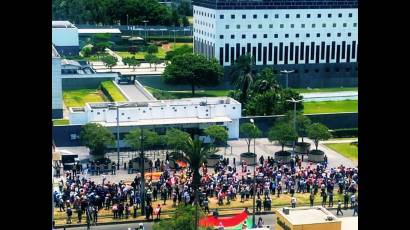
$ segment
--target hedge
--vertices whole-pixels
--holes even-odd
[[[174,42],[174,38],[172,36],[171,38],[167,37],[163,36],[165,37],[158,36],[160,37],[148,37],[147,40],[148,42],[157,41],[169,41],[167,42],[172,43]],[[184,37],[176,37],[175,40],[176,43],[193,43],[193,38],[188,36]]]
[[[101,87],[100,87],[105,96],[111,101],[127,101],[127,100],[122,94],[117,87],[112,81],[105,81],[101,83]]]
[[[358,135],[358,128],[348,128],[344,129],[336,129],[331,131],[331,135],[332,134],[334,138],[340,138],[357,137]]]

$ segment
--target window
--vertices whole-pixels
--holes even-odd
[[[280,24],[280,28],[284,28],[284,24]]]
[[[299,34],[294,35],[297,37],[295,38],[299,38]]]
[[[226,25],[225,28],[228,29],[229,29],[229,25]]]
[[[333,23],[333,27],[335,28],[336,27],[336,23]]]
[[[253,34],[253,38],[257,38],[257,35],[255,34]]]
[[[236,28],[239,29],[240,29],[240,25],[236,25]]]
[[[331,37],[331,33],[327,33],[327,37]]]
[[[305,24],[301,24],[301,28],[305,28]]]
[[[353,27],[357,27],[357,23],[353,23]]]
[[[269,24],[269,28],[273,28],[273,24]]]
[[[306,35],[307,38],[311,36],[310,35],[308,32]]]
[[[316,36],[319,37],[320,37],[320,33],[317,33]]]
[[[289,34],[285,34],[285,38],[289,38]]]
[[[265,19],[268,18],[268,14],[264,14],[264,17]]]
[[[294,24],[291,24],[291,28],[294,28]]]
[[[225,37],[222,35],[219,36],[221,40],[222,39]]]
[[[278,34],[274,34],[274,38],[278,38]]]
[[[231,35],[231,39],[234,39],[235,37],[235,35]]]
[[[309,14],[307,14],[307,18],[310,18],[312,16]]]
[[[288,18],[289,18],[289,14],[286,14],[285,17]]]
[[[246,15],[244,13],[242,16],[242,19],[246,19]]]
[[[253,18],[256,19],[257,17],[256,13],[255,15],[254,13]]]
[[[235,19],[235,15],[233,13],[231,16],[231,19]]]
[[[343,23],[343,27],[347,27],[347,23]]]
[[[267,34],[265,34],[264,33],[263,38],[267,38]]]
[[[244,34],[242,34],[242,39],[245,39],[246,37],[246,35]]]
[[[332,14],[328,14],[328,18],[331,18],[332,16]]]
[[[342,17],[342,13],[339,13],[338,16],[340,19]]]
[[[300,18],[300,14],[296,14],[296,18]]]
[[[220,19],[224,19],[224,15],[220,15]]]
[[[351,37],[351,33],[349,31],[348,36],[349,37]]]
[[[258,27],[260,30],[262,28],[262,24],[259,24]]]
[[[312,24],[312,28],[315,28],[315,24]]]
[[[249,29],[251,29],[251,25],[250,24],[246,27]]]
[[[349,13],[349,17],[352,17],[352,13]]]
[[[317,14],[317,18],[321,18],[321,14]]]
[[[337,33],[337,37],[341,37],[341,33]]]
[[[277,14],[275,14],[275,18],[279,18],[279,15]]]
[[[322,25],[323,28],[326,28],[326,24],[324,22]]]

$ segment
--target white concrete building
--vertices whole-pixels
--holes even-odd
[[[54,119],[63,117],[63,100],[62,89],[61,70],[61,60],[60,56],[56,50],[54,46],[52,46],[52,118]]]
[[[78,55],[79,53],[79,41],[78,28],[68,21],[52,21],[52,42],[55,47],[60,54],[63,55]]]
[[[164,134],[167,127],[176,127],[205,139],[202,130],[210,125],[221,125],[227,128],[230,139],[234,139],[239,138],[239,120],[241,116],[241,104],[232,98],[224,97],[213,97],[211,98],[195,98],[172,100],[120,103],[119,112],[120,139],[122,140],[124,135],[136,127],[143,127],[153,129],[160,134]],[[109,128],[116,133],[117,121],[117,111],[114,106],[117,104],[110,102],[104,103],[87,103],[85,107],[81,108],[70,108],[70,124],[75,125],[82,125],[90,122],[99,123]],[[125,144],[121,142],[122,147]]]
[[[255,59],[257,66],[273,66],[275,70],[290,69],[295,70],[294,77],[310,76],[308,77],[318,76],[339,78],[344,77],[357,77],[356,69],[358,40],[358,17],[357,0],[323,0],[309,1],[275,0],[193,0],[194,52],[202,54],[208,57],[215,57],[225,67],[231,66],[240,55],[250,53]],[[298,82],[302,85],[306,82]]]

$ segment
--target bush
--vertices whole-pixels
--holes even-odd
[[[110,101],[127,101],[112,81],[105,81],[101,83],[101,87],[100,87],[103,93],[107,96]]]
[[[147,38],[147,42],[159,41],[163,41],[174,42],[174,38],[173,37],[169,38],[158,36],[160,37],[149,37]],[[184,37],[177,37],[175,38],[175,42],[180,43],[193,43],[193,38],[188,36]]]
[[[340,138],[357,137],[358,135],[358,128],[347,128],[345,129],[336,129],[331,131],[332,136],[336,138]]]
[[[152,94],[156,99],[161,100],[173,99],[177,99],[177,97],[171,93],[165,91],[159,90],[152,93]]]

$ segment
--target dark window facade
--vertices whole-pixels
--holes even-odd
[[[265,45],[263,48],[263,65],[266,65],[267,63],[267,48]]]
[[[258,61],[259,61],[263,60],[261,59],[262,57],[262,44],[260,43],[258,43]]]
[[[250,53],[251,51],[251,43],[247,43],[247,51],[245,52]]]
[[[219,61],[220,65],[223,65],[223,47],[220,47],[219,57]]]
[[[256,58],[256,47],[252,47],[252,57],[255,58]]]
[[[352,58],[355,59],[356,57],[356,41],[353,41],[352,44]]]
[[[319,53],[320,47],[318,44],[316,47],[316,61],[314,62],[319,63],[320,55],[320,51]]]
[[[229,62],[229,44],[225,44],[225,62]]]
[[[321,60],[324,60],[325,58],[325,42],[322,42],[321,45]]]
[[[236,60],[240,55],[240,44],[238,43],[236,43]]]
[[[326,63],[330,63],[330,45],[326,45]]]
[[[295,64],[298,64],[299,62],[299,46],[295,46]]]
[[[278,48],[276,45],[274,48],[274,64],[276,65],[278,62]]]
[[[288,64],[288,51],[289,49],[288,48],[290,47],[286,46],[285,47],[284,56],[285,54],[284,60],[284,64]]]
[[[300,59],[303,60],[304,60],[304,42],[301,42],[300,49]]]
[[[289,59],[292,60],[293,60],[293,55],[294,43],[292,42],[290,43],[289,54]]]
[[[272,43],[269,43],[268,46],[268,61],[272,61]]]
[[[336,42],[333,41],[332,43],[331,52],[331,59],[335,59],[335,52]]]
[[[231,54],[230,59],[231,57],[230,63],[231,61],[231,66],[234,62],[234,54],[235,56],[234,51],[234,47],[231,47],[231,51],[229,52],[231,52],[230,56]]]
[[[342,57],[340,58],[345,59],[345,53],[346,47],[346,43],[344,40],[342,43]]]
[[[337,45],[336,52],[336,63],[340,63],[340,45]]]
[[[283,61],[283,43],[279,43],[279,61]]]
[[[306,54],[305,59],[305,63],[308,64],[309,62],[309,53],[310,49],[308,44],[305,49],[306,53],[305,56]]]
[[[314,53],[315,43],[313,42],[311,42],[311,54],[310,59],[313,60],[314,60]]]
[[[350,63],[351,53],[351,45],[350,44],[348,45],[347,46],[346,52],[347,50],[346,58],[346,62],[349,63]]]

